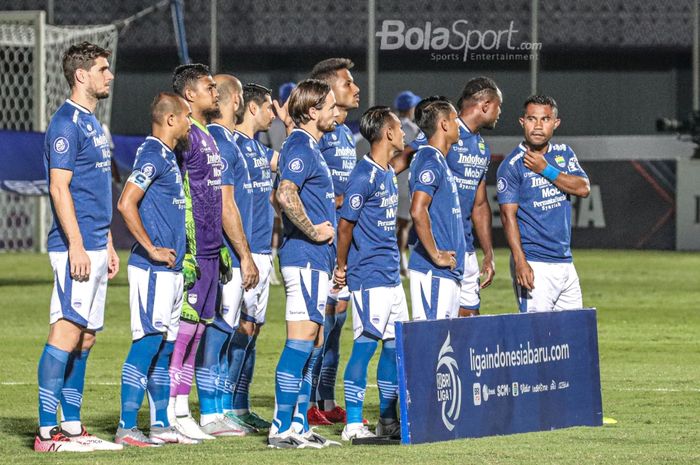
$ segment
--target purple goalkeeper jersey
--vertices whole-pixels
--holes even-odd
[[[186,216],[187,250],[195,256],[209,258],[218,256],[219,250],[222,245],[222,219],[221,175],[223,166],[218,148],[213,138],[205,126],[193,119],[189,138],[190,148],[186,151],[177,154],[182,158],[183,174],[183,181],[186,197]]]

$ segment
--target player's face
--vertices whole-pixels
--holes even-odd
[[[405,133],[404,132],[400,120],[394,113],[390,113],[390,121],[387,126],[386,133],[387,136],[391,135],[390,140],[391,145],[394,150],[399,152],[403,150],[405,145],[404,142]]]
[[[330,132],[334,130],[337,124],[335,119],[339,116],[339,112],[333,90],[330,91],[326,97],[322,108],[317,113],[317,118],[316,125],[318,130],[322,132]]]
[[[176,141],[176,148],[181,151],[186,151],[189,147],[189,141],[188,137],[190,132],[191,124],[190,116],[192,114],[190,105],[183,99],[179,99],[180,105],[180,114],[173,114],[173,128]]]
[[[457,143],[459,139],[459,125],[457,121],[457,115],[456,111],[453,107],[449,113],[449,116],[446,122],[447,128],[446,133],[446,137],[448,143],[451,144]]]
[[[481,128],[490,129],[495,129],[496,126],[501,113],[502,95],[499,89],[498,96],[488,101],[487,106],[483,109],[485,110],[484,117],[485,121]]]
[[[268,94],[265,100],[262,105],[258,107],[258,111],[256,115],[256,123],[257,131],[267,131],[270,127],[275,117],[271,98]]]
[[[114,77],[114,76],[110,69],[108,60],[104,57],[98,57],[92,67],[86,73],[86,82],[88,91],[91,96],[97,99],[105,99],[109,97],[110,91],[110,84]]]
[[[547,144],[552,137],[555,130],[559,125],[560,121],[554,109],[549,105],[528,104],[524,116],[520,118],[520,122],[524,130],[524,136],[527,143],[533,147],[542,147]]]
[[[218,92],[216,88],[216,83],[211,75],[209,75],[200,77],[197,81],[194,91],[191,95],[191,104],[194,109],[198,109],[207,117],[216,117],[217,113],[220,115],[218,99]]]
[[[360,89],[355,83],[353,77],[348,69],[343,69],[336,72],[336,79],[333,84],[332,87],[337,103],[339,107],[348,110],[358,108],[359,106]]]

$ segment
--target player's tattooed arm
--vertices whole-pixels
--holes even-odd
[[[316,225],[314,225],[309,218],[299,196],[299,188],[291,180],[282,180],[277,190],[277,200],[280,207],[289,220],[303,232],[307,237],[316,242],[332,242],[334,235],[334,229],[329,221]]]
[[[472,214],[473,227],[484,255],[481,270],[482,278],[480,288],[486,288],[492,283],[495,273],[495,268],[494,255],[492,243],[492,214],[488,199],[485,180],[482,179],[477,188]]]
[[[517,284],[527,289],[534,289],[534,273],[527,261],[521,243],[521,236],[517,220],[517,212],[519,207],[517,203],[500,204],[500,214],[506,237],[509,246],[511,250],[515,267],[515,275]]]
[[[432,201],[432,197],[425,192],[419,191],[415,191],[412,197],[410,213],[413,220],[416,233],[426,251],[435,265],[439,267],[448,267],[453,270],[456,265],[456,251],[446,251],[438,249],[436,243],[432,230],[432,226],[428,209]]]
[[[406,145],[403,151],[392,158],[389,163],[394,169],[397,175],[407,169],[409,166],[415,151],[410,145]]]

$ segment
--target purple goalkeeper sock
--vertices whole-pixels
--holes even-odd
[[[170,396],[175,397],[179,391],[179,386],[182,381],[183,362],[187,353],[187,349],[192,341],[197,330],[199,324],[182,320],[180,324],[169,368],[170,382]],[[191,384],[191,375],[190,382]]]
[[[195,359],[199,346],[199,344],[206,326],[200,323],[197,327],[188,350],[182,366],[181,377],[181,381],[178,386],[176,395],[189,395],[193,381]]]

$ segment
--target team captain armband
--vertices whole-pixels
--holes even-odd
[[[561,173],[560,171],[549,164],[548,163],[546,167],[545,168],[540,174],[548,180],[553,183],[559,175]]]
[[[129,177],[127,181],[133,183],[137,186],[144,191],[146,191],[150,185],[154,178],[156,170],[155,166],[149,163],[146,163],[139,169],[133,171]]]

